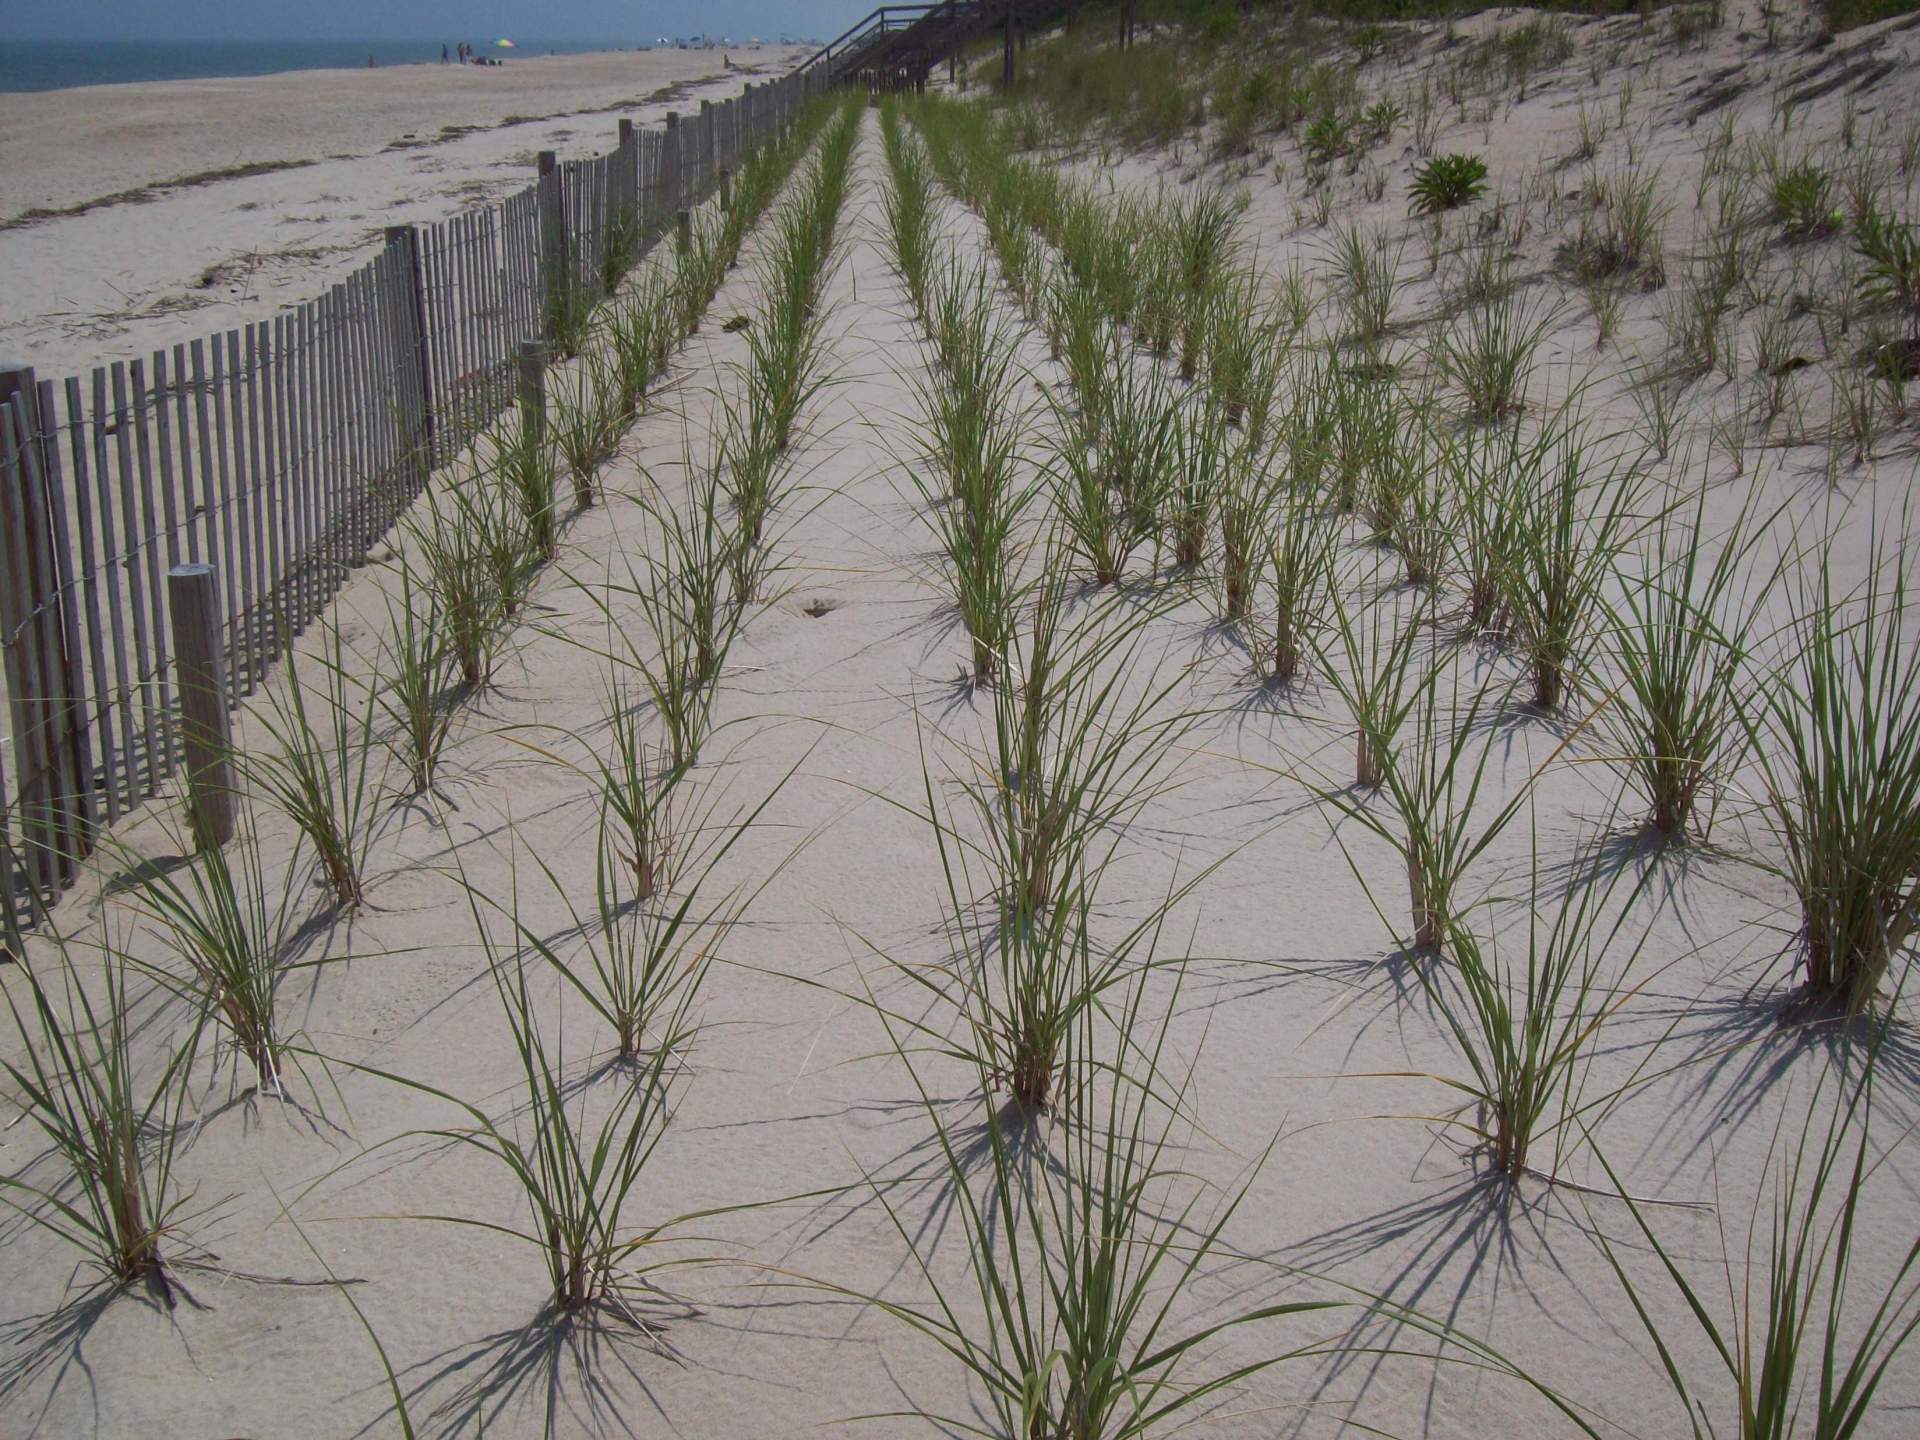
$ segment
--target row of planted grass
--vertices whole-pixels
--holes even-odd
[[[1506,403],[1484,406],[1464,384],[1464,416],[1434,392],[1407,394],[1381,326],[1353,325],[1336,349],[1313,355],[1288,332],[1274,386],[1287,418],[1266,434],[1220,419],[1237,461],[1176,437],[1204,430],[1180,408],[1225,412],[1229,399],[1213,385],[1177,393],[1166,375],[1139,378],[1144,356],[1169,356],[1140,215],[1194,216],[1208,201],[1112,203],[1022,159],[976,115],[934,102],[917,109],[944,180],[980,210],[1015,301],[1054,296],[1054,351],[1076,396],[1081,482],[1059,497],[1090,580],[1119,581],[1111,516],[1137,512],[1132,532],[1196,566],[1194,510],[1218,516],[1222,598],[1248,593],[1236,556],[1265,547],[1277,564],[1278,658],[1311,659],[1350,708],[1358,742],[1357,787],[1308,779],[1321,804],[1399,851],[1409,877],[1414,945],[1444,959],[1416,971],[1469,1069],[1440,1079],[1468,1101],[1449,1119],[1508,1181],[1556,1178],[1535,1143],[1551,1139],[1562,1156],[1599,1144],[1586,1127],[1625,1091],[1587,1092],[1599,1027],[1646,982],[1628,920],[1640,891],[1586,845],[1564,890],[1535,867],[1517,945],[1497,906],[1470,898],[1467,874],[1501,831],[1531,809],[1532,776],[1498,800],[1489,722],[1525,695],[1534,711],[1565,712],[1646,795],[1653,827],[1677,837],[1704,823],[1746,759],[1757,756],[1784,861],[1759,860],[1793,879],[1802,904],[1805,996],[1861,1014],[1883,999],[1907,933],[1889,884],[1917,855],[1891,858],[1920,757],[1910,707],[1892,701],[1884,685],[1913,666],[1897,545],[1881,552],[1866,590],[1844,600],[1832,593],[1830,560],[1816,555],[1779,660],[1763,663],[1743,562],[1771,517],[1746,515],[1730,534],[1707,535],[1703,510],[1647,499],[1632,457],[1609,458],[1568,406],[1524,427],[1519,418],[1532,336],[1522,338]],[[1864,1334],[1826,1310],[1821,1385],[1795,1364],[1818,1309],[1805,1270],[1818,1260],[1832,1295],[1847,1287],[1847,1246],[1865,1174],[1835,1183],[1848,1155],[1867,1156],[1866,1084],[1855,1077],[1839,1126],[1816,1104],[1788,1185],[1814,1177],[1784,1210],[1770,1262],[1756,1276],[1775,1296],[1771,1311],[1737,1307],[1735,1352],[1635,1205],[1649,1240],[1741,1387],[1741,1423],[1777,1426],[1804,1403],[1843,1431],[1862,1423],[1882,1364],[1912,1329],[1911,1256],[1868,1306]],[[1231,473],[1238,462],[1284,518],[1248,526],[1239,500],[1193,503],[1195,477]],[[1384,588],[1337,564],[1339,546],[1353,518],[1405,572]],[[1349,316],[1394,268],[1356,244],[1343,267]],[[1467,645],[1511,649],[1524,664],[1511,680],[1462,678]],[[1137,462],[1156,432],[1171,434],[1158,504],[1140,505]],[[1844,977],[1832,961],[1840,911],[1894,919],[1858,941]],[[1800,876],[1800,866],[1842,855],[1880,870]],[[1870,1074],[1885,1011],[1861,1029]],[[1167,253],[1182,254],[1177,218],[1160,221]],[[1660,1339],[1638,1288],[1621,1268],[1633,1306]],[[1760,1394],[1756,1347],[1776,1361]],[[1125,454],[1101,459],[1106,429]],[[1241,308],[1239,325],[1261,326],[1259,310]],[[1453,579],[1466,606],[1443,609]],[[1667,1361],[1682,1397],[1693,1388]]]
[[[0,1185],[21,1213],[84,1250],[112,1280],[165,1279],[166,1266],[202,1258],[182,1229],[192,1194],[179,1163],[190,1134],[198,1065],[212,1031],[263,1093],[287,1095],[290,1070],[307,1075],[310,1099],[345,1062],[316,1051],[282,1012],[279,993],[296,972],[330,959],[301,959],[299,876],[316,869],[338,910],[361,903],[382,818],[392,804],[428,794],[459,703],[481,690],[542,566],[558,553],[560,459],[574,467],[577,504],[590,503],[597,471],[724,279],[742,243],[830,114],[823,105],[747,160],[730,210],[704,220],[691,247],[643,271],[580,336],[582,365],[560,384],[552,423],[525,416],[482,438],[474,456],[434,483],[412,514],[373,674],[356,666],[341,627],[329,626],[316,656],[294,663],[255,716],[256,740],[233,756],[247,793],[238,836],[176,868],[147,865],[126,845],[104,846],[127,898],[103,911],[97,934],[13,936],[20,953],[36,954],[25,1003],[9,992],[22,1055],[6,1069],[50,1149],[46,1174],[7,1176]],[[575,1243],[597,1225],[603,1241],[666,1113],[664,1096],[643,1085],[601,1126],[600,1141],[618,1144],[619,1165],[576,1133],[552,1086],[559,1058],[542,1040],[519,965],[532,954],[552,959],[608,1019],[624,1061],[663,1073],[689,1028],[711,924],[723,933],[743,904],[739,893],[701,900],[713,869],[756,814],[673,799],[679,767],[657,767],[642,736],[635,688],[616,677],[609,687],[609,753],[585,769],[599,796],[598,907],[603,923],[587,966],[531,943],[495,949],[485,914],[513,908],[474,893],[472,904],[527,1075],[532,1133],[480,1126],[454,1135],[517,1165],[535,1212],[568,1217],[524,1232],[549,1252],[562,1307],[610,1278]],[[269,860],[252,816],[261,805],[276,813],[294,839],[284,870]],[[167,961],[140,960],[136,931],[148,931]],[[145,1062],[147,1031],[165,1034],[158,1068]]]

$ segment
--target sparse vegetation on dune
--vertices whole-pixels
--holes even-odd
[[[1049,1440],[1243,1433],[1657,1433],[1762,1437],[1887,1435],[1920,1401],[1907,1348],[1920,1321],[1910,974],[1920,937],[1920,617],[1912,600],[1920,271],[1911,185],[1920,173],[1920,32],[1859,6],[1484,11],[1140,0],[1124,51],[1116,6],[1013,40],[1019,79],[1001,90],[1002,41],[958,58],[959,92],[829,98],[735,161],[729,207],[702,206],[680,248],[617,232],[593,286],[547,298],[560,350],[541,408],[511,414],[429,479],[392,539],[235,720],[236,836],[206,847],[145,821],[101,829],[89,882],[31,933],[8,918],[0,1072],[19,1119],[0,1156],[20,1267],[19,1344],[63,1355],[82,1304],[48,1290],[55,1255],[172,1300],[191,1271],[245,1280],[245,1326],[179,1306],[141,1368],[227,1393],[229,1360],[269,1386],[354,1346],[339,1407],[357,1429],[576,1434],[645,1412],[669,1430],[843,1426]],[[0,1413],[77,1414],[72,1382],[40,1356],[0,1365]],[[287,1254],[316,1261],[350,1313],[289,1322]],[[88,1349],[104,1431],[126,1414],[120,1358]]]

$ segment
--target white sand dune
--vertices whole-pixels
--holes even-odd
[[[932,360],[888,257],[878,123],[864,116],[838,266],[821,299],[834,379],[808,406],[791,489],[772,525],[781,566],[730,654],[700,781],[728,812],[795,772],[721,873],[756,894],[710,978],[679,1109],[631,1204],[635,1223],[757,1202],[694,1224],[683,1251],[734,1263],[663,1273],[664,1353],[630,1328],[555,1329],[537,1255],[495,1233],[403,1216],[525,1225],[522,1198],[471,1149],[401,1136],[463,1121],[456,1108],[353,1067],[414,1077],[503,1117],[520,1103],[515,1059],[463,884],[569,948],[572,906],[591,907],[596,796],[570,760],[599,744],[606,630],[582,588],[621,579],[659,540],[640,498],[684,499],[685,467],[736,399],[749,338],[716,322],[754,311],[763,227],[604,476],[605,501],[572,518],[491,687],[463,710],[435,793],[391,805],[374,846],[366,907],[313,921],[284,1005],[318,1053],[289,1103],[235,1099],[221,1075],[182,1164],[197,1190],[183,1236],[217,1257],[173,1311],[132,1298],[64,1313],[75,1253],[15,1220],[0,1230],[0,1431],[29,1435],[397,1435],[377,1356],[306,1241],[352,1289],[431,1433],[724,1437],[937,1433],[898,1411],[968,1412],[959,1368],[905,1327],[798,1276],[912,1305],[930,1298],[888,1206],[957,1294],[973,1294],[928,1105],[969,1138],[982,1122],[972,1070],[928,1049],[909,1075],[863,996],[951,1026],[902,969],[947,961],[951,904],[924,808],[979,775],[993,710],[955,676],[969,652],[953,618],[926,509],[906,470],[921,443],[914,391]],[[1324,674],[1284,691],[1260,684],[1205,589],[1145,583],[1166,602],[1137,640],[1176,708],[1199,715],[1170,760],[1172,781],[1119,836],[1098,922],[1120,930],[1180,883],[1216,866],[1171,915],[1164,950],[1192,959],[1150,988],[1171,1072],[1192,1078],[1175,1164],[1207,1185],[1196,1214],[1249,1187],[1179,1321],[1300,1297],[1383,1293],[1482,1340],[1576,1402],[1603,1436],[1684,1434],[1686,1423],[1597,1237],[1608,1239],[1713,1408],[1715,1434],[1734,1433],[1729,1384],[1588,1147],[1565,1134],[1560,1185],[1490,1186],[1449,1122],[1463,1062],[1399,942],[1406,884],[1391,852],[1313,798],[1346,783],[1352,727]],[[1602,844],[1634,896],[1603,972],[1611,1013],[1580,1083],[1598,1145],[1713,1305],[1730,1314],[1751,1227],[1763,1251],[1782,1126],[1797,1126],[1836,1047],[1777,1027],[1798,923],[1751,770],[1721,792],[1711,843],[1664,854],[1644,844],[1601,727],[1509,708],[1490,727],[1489,807],[1534,780],[1535,803],[1473,867],[1474,892],[1510,897]],[[1715,535],[1743,513],[1772,518],[1752,563],[1755,586],[1824,537],[1849,575],[1906,524],[1916,470],[1912,407],[1856,465],[1830,431],[1832,361],[1804,366],[1805,423],[1732,457],[1709,443],[1741,388],[1710,375],[1688,390],[1669,458],[1646,459],[1632,378],[1664,345],[1661,291],[1633,292],[1606,347],[1570,294],[1545,339],[1529,402],[1538,411],[1580,385],[1604,453],[1634,456],[1663,495],[1706,502]],[[46,306],[4,314],[3,344],[56,362],[198,326],[201,316],[125,317],[90,288],[138,271],[141,299],[174,294],[254,194],[279,225],[347,244],[360,227],[427,215],[422,162],[447,163],[443,184],[515,185],[535,147],[611,133],[611,112],[485,131],[443,144],[297,169],[0,234],[0,256],[72,294],[70,323]],[[1547,277],[1583,171],[1562,164],[1586,104],[1620,116],[1593,163],[1662,168],[1672,286],[1692,249],[1701,135],[1685,118],[1706,76],[1747,75],[1731,122],[1740,136],[1766,135],[1770,94],[1814,60],[1797,47],[1770,49],[1740,13],[1699,50],[1674,55],[1657,17],[1577,24],[1575,54],[1504,104],[1443,120],[1439,148],[1477,151],[1535,224],[1514,246],[1516,272]],[[1265,1369],[1189,1418],[1197,1435],[1532,1435],[1576,1433],[1538,1394],[1484,1366],[1348,1351]],[[1875,1154],[1887,1153],[1854,1239],[1860,1295],[1879,1292],[1916,1238],[1916,1056],[1903,1023],[1875,1094]],[[1205,175],[1245,186],[1262,265],[1322,264],[1332,230],[1311,220],[1286,156],[1209,165],[1191,148],[1082,171],[1136,192]],[[1404,194],[1417,158],[1393,144],[1375,197],[1365,173],[1339,177],[1336,212],[1409,238],[1398,311],[1412,332],[1444,307],[1457,258],[1425,271]],[[1210,1375],[1339,1336],[1362,1318],[1359,1304],[1219,1335],[1195,1368]],[[1920,31],[1882,28],[1901,69],[1861,100],[1854,125],[1885,138],[1920,122]],[[375,654],[405,541],[399,538],[341,592],[335,614],[359,657]],[[167,957],[123,899],[90,882],[62,904],[59,924],[79,936],[106,925],[151,961]],[[539,1007],[583,1077],[605,1027],[553,976],[536,976]],[[1910,1435],[1920,1379],[1911,1348],[1891,1368],[1862,1437]],[[625,57],[549,62],[579,109],[630,93]],[[194,163],[181,156],[120,164],[23,203],[62,203]],[[321,915],[283,823],[262,817],[267,873]],[[306,290],[342,258],[263,274],[218,314]],[[340,149],[376,147],[436,111],[392,92],[390,121],[358,120]],[[1400,86],[1451,45],[1437,25],[1367,79]],[[1836,90],[1801,109],[1797,140],[1838,146],[1846,95]],[[1036,409],[1065,382],[1032,330],[1020,341]],[[942,242],[975,259],[990,254],[979,217],[948,204]],[[161,265],[116,233],[179,206]],[[176,844],[152,810],[123,833],[140,854],[165,859]],[[1767,243],[1759,274],[1814,274],[1815,252]],[[1463,675],[1513,678],[1512,657],[1477,645],[1457,659]],[[1352,575],[1393,560],[1353,527],[1339,550]],[[21,1123],[0,1131],[0,1169],[27,1164],[38,1145]],[[1761,634],[1793,611],[1791,582],[1768,593]],[[330,219],[338,191],[362,218]]]

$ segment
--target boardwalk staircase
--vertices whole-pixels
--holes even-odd
[[[1085,0],[930,0],[926,3],[882,5],[809,58],[800,69],[824,67],[830,83],[879,90],[922,88],[931,70],[944,61],[953,64],[966,47],[997,33],[1004,39],[1003,81],[1012,81],[1016,49],[1029,34],[1080,9]]]

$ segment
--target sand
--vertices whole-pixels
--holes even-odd
[[[723,873],[759,893],[711,979],[679,1111],[633,1202],[636,1224],[753,1200],[765,1206],[698,1222],[680,1253],[738,1262],[662,1274],[666,1355],[618,1325],[587,1335],[552,1328],[538,1258],[496,1233],[392,1215],[434,1213],[520,1226],[517,1195],[471,1150],[401,1137],[463,1118],[450,1104],[340,1065],[295,1082],[296,1105],[239,1098],[209,1074],[206,1116],[184,1161],[198,1190],[187,1233],[230,1273],[323,1279],[283,1204],[353,1290],[431,1432],[650,1436],[932,1433],[902,1420],[855,1425],[852,1417],[920,1408],[965,1413],[966,1386],[934,1346],[871,1309],[788,1280],[801,1275],[910,1304],[928,1293],[871,1177],[948,1284],[969,1292],[950,1194],[921,1097],[861,994],[950,1025],[897,968],[946,958],[947,897],[924,809],[923,762],[953,803],[992,710],[954,680],[966,649],[945,604],[934,535],[909,475],[916,381],[929,361],[886,257],[878,125],[866,118],[839,267],[824,297],[835,382],[814,401],[776,528],[782,568],[730,657],[702,780],[730,811],[798,768]],[[1123,835],[1099,923],[1124,929],[1173,884],[1215,866],[1166,927],[1170,952],[1193,956],[1177,997],[1164,976],[1148,1009],[1167,1018],[1170,1068],[1192,1071],[1193,1125],[1177,1135],[1181,1167],[1243,1200],[1179,1319],[1301,1296],[1384,1292],[1485,1341],[1580,1403],[1605,1435],[1679,1434],[1685,1422],[1595,1237],[1610,1239],[1726,1431],[1728,1384],[1616,1198],[1529,1184],[1503,1205],[1440,1124],[1462,1064],[1396,941],[1404,888],[1387,851],[1310,798],[1350,764],[1350,730],[1324,676],[1282,693],[1260,687],[1199,594],[1144,625],[1139,643],[1201,720],[1171,759],[1175,781]],[[533,858],[554,866],[573,905],[589,904],[593,796],[580,776],[528,747],[574,756],[599,739],[600,637],[579,583],[617,582],[653,539],[637,495],[685,496],[681,459],[733,393],[747,341],[709,321],[674,363],[675,388],[637,424],[605,478],[607,500],[572,521],[492,691],[463,710],[436,795],[393,807],[376,844],[368,906],[309,930],[304,955],[336,959],[292,984],[286,1005],[317,1051],[426,1082],[503,1117],[518,1103],[506,1027],[454,871],[547,936],[572,923]],[[1699,1206],[1648,1212],[1725,1322],[1725,1271],[1765,1219],[1775,1124],[1797,1124],[1831,1047],[1775,1027],[1793,959],[1789,892],[1756,863],[1776,857],[1746,777],[1723,797],[1712,846],[1664,856],[1637,843],[1601,739],[1518,713],[1501,717],[1490,805],[1544,766],[1530,823],[1510,827],[1473,871],[1475,889],[1512,891],[1535,861],[1558,876],[1583,844],[1605,839],[1637,893],[1605,973],[1634,992],[1607,1024],[1584,1083],[1598,1142],[1631,1194]],[[10,1345],[0,1356],[0,1419],[10,1433],[330,1436],[398,1433],[376,1356],[337,1290],[192,1271],[172,1314],[133,1298],[64,1311],[73,1253],[14,1222],[4,1234]],[[1565,1435],[1571,1426],[1514,1381],[1468,1366],[1355,1355],[1290,1361],[1212,1400],[1193,1433],[1333,1435],[1347,1418],[1402,1436]],[[1757,71],[1736,123],[1763,129],[1770,67],[1807,65],[1728,28],[1700,55],[1662,63],[1663,31],[1628,20],[1584,37],[1577,61],[1489,121],[1449,125],[1442,146],[1486,148],[1497,175],[1553,168],[1584,100],[1613,105],[1628,67],[1651,127],[1637,143],[1691,195],[1683,93],[1696,77],[1738,62]],[[1706,448],[1712,410],[1734,397],[1713,378],[1696,385],[1664,482],[1687,496],[1706,483],[1713,520],[1782,507],[1757,572],[1796,536],[1830,531],[1843,564],[1862,564],[1875,523],[1901,517],[1915,474],[1910,420],[1858,467],[1819,441],[1756,446],[1739,473]],[[1916,1119],[1914,1063],[1903,1029],[1875,1100],[1887,1155],[1861,1219],[1855,1275],[1874,1294],[1913,1240],[1920,1157],[1896,1141]],[[1537,406],[1584,377],[1599,422],[1636,423],[1624,378],[1661,336],[1657,293],[1632,297],[1618,341],[1602,350],[1571,303],[1531,396]],[[1208,1342],[1195,1373],[1213,1373],[1339,1332],[1353,1315],[1275,1321]],[[1322,257],[1330,234],[1291,218],[1298,193],[1257,174],[1248,188],[1269,263]],[[342,591],[336,614],[356,647],[372,650],[394,571],[381,559]],[[913,1064],[939,1114],[971,1136],[980,1119],[967,1068],[929,1053]],[[604,1036],[578,999],[548,978],[535,991],[582,1078]],[[1920,1386],[1909,1351],[1861,1434],[1904,1435]],[[1352,199],[1343,213],[1403,226],[1404,155],[1379,202]],[[1426,314],[1440,299],[1412,240],[1401,313]],[[1918,119],[1911,81],[1863,97],[1863,117]],[[1117,184],[1179,183],[1191,155],[1126,164]],[[61,908],[69,929],[126,909],[86,887]],[[751,311],[756,280],[748,262],[715,300],[713,318]],[[1610,1189],[1587,1147],[1566,1146],[1565,1178]],[[1586,74],[1601,35],[1620,39],[1637,65]],[[124,838],[159,859],[175,848],[152,813]],[[1803,113],[1802,139],[1837,133],[1838,96]],[[1064,383],[1031,333],[1022,350],[1039,390]],[[979,255],[982,226],[951,207],[950,242]],[[33,1149],[18,1127],[0,1133],[0,1164],[19,1166]],[[286,835],[266,819],[263,853],[284,872]],[[1692,214],[1676,204],[1669,254],[1686,249]],[[1551,240],[1541,225],[1522,258],[1544,270]],[[1505,675],[1512,660],[1488,652],[1469,663]]]
[[[45,379],[272,314],[352,272],[376,249],[386,225],[431,222],[529,184],[541,149],[577,159],[613,148],[620,117],[657,125],[666,112],[737,94],[748,78],[782,73],[804,50],[771,46],[735,52],[662,50],[519,59],[498,67],[419,65],[121,85],[0,96],[0,271],[15,279],[0,293],[0,355],[34,364]]]

